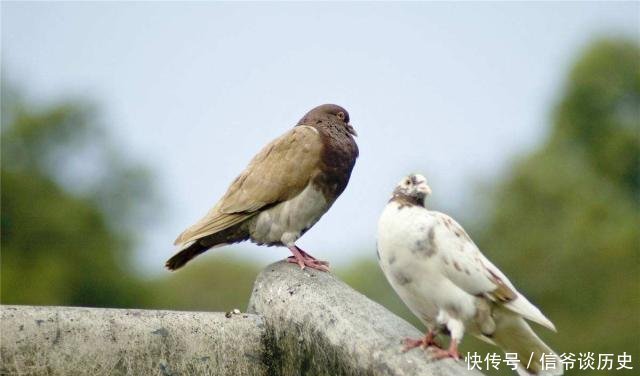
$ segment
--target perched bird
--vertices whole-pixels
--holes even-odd
[[[171,270],[178,269],[195,257],[211,248],[248,240],[260,245],[275,246],[286,246],[293,254],[288,260],[302,268],[307,267],[328,271],[328,263],[314,258],[295,245],[296,240],[310,229],[331,206],[347,185],[358,154],[358,148],[353,137],[358,135],[351,125],[348,112],[338,105],[324,104],[311,110],[299,121],[295,127],[267,145],[254,157],[246,168],[231,184],[222,198],[205,216],[178,236],[175,243],[181,250],[166,262],[166,267]]]
[[[562,374],[562,366],[559,358],[533,331],[525,319],[532,321],[555,331],[554,325],[514,287],[504,274],[483,255],[462,227],[450,217],[440,212],[428,210],[425,205],[426,197],[432,193],[423,175],[413,174],[401,180],[395,189],[378,222],[377,247],[380,266],[392,287],[414,314],[424,323],[428,331],[423,339],[404,339],[405,351],[418,346],[425,348],[434,346],[436,358],[452,357],[459,360],[458,347],[465,330],[484,341],[498,346],[507,353],[517,353],[519,362],[518,374]],[[451,339],[448,349],[440,348],[434,340],[436,334],[449,332]]]

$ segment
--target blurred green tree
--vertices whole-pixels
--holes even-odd
[[[130,257],[134,238],[131,223],[138,222],[143,208],[137,203],[146,202],[153,196],[145,170],[125,161],[113,148],[96,120],[96,115],[90,106],[76,102],[63,103],[43,108],[28,104],[3,82],[2,108],[1,227],[2,236],[1,291],[0,298],[3,304],[41,304],[107,306],[135,306],[146,299],[145,289],[130,270]]]
[[[252,291],[254,281],[262,266],[255,263],[234,258],[210,252],[211,254],[204,255],[177,272],[161,276],[149,281],[150,291],[155,298],[149,306],[158,309],[190,310],[203,311],[229,311],[236,308],[245,311]]]
[[[550,136],[539,149],[515,163],[505,180],[496,185],[491,208],[483,221],[487,227],[478,230],[479,244],[488,254],[526,295],[530,296],[557,325],[559,334],[544,336],[557,352],[631,353],[636,360],[640,355],[640,201],[640,47],[633,41],[602,39],[589,45],[574,65],[553,115]]]

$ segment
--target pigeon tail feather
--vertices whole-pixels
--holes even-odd
[[[554,376],[563,374],[563,368],[561,360],[554,351],[541,340],[533,331],[529,325],[523,318],[512,312],[505,310],[495,311],[496,315],[496,329],[491,338],[505,353],[517,353],[520,364],[517,371],[520,376],[531,375]]]
[[[517,298],[509,302],[504,305],[506,308],[520,315],[529,320],[537,323],[557,333],[557,331],[554,324],[534,305],[525,298],[522,294],[518,293]]]
[[[192,242],[188,243],[181,247],[181,250],[176,254],[166,261],[165,266],[168,269],[172,271],[179,269],[192,259],[209,249],[212,247],[203,245],[197,240]]]
[[[179,252],[169,259],[165,265],[169,270],[176,270],[184,265],[192,259],[210,249],[242,241],[248,239],[249,235],[246,226],[241,223],[213,234],[198,238],[180,245]]]

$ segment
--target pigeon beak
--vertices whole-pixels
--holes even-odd
[[[354,136],[357,137],[358,135],[357,133],[351,124],[347,124],[346,126],[349,133]]]
[[[418,192],[422,193],[426,196],[432,195],[431,194],[432,192],[430,187],[426,184],[422,184],[417,187]]]

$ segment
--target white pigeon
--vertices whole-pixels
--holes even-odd
[[[518,373],[522,375],[534,374],[561,375],[563,367],[559,357],[534,333],[525,319],[535,322],[554,331],[556,327],[537,308],[518,292],[506,276],[483,255],[461,226],[450,217],[440,212],[428,210],[425,206],[426,197],[432,193],[423,175],[413,174],[401,180],[395,189],[378,222],[377,250],[380,265],[387,279],[396,292],[413,313],[424,323],[428,330],[423,339],[405,339],[405,351],[418,346],[426,348],[434,345],[436,358],[460,358],[458,347],[465,330],[486,342],[498,346],[506,353],[517,353],[519,362]],[[435,336],[442,332],[451,334],[449,349],[442,349],[434,341]]]

